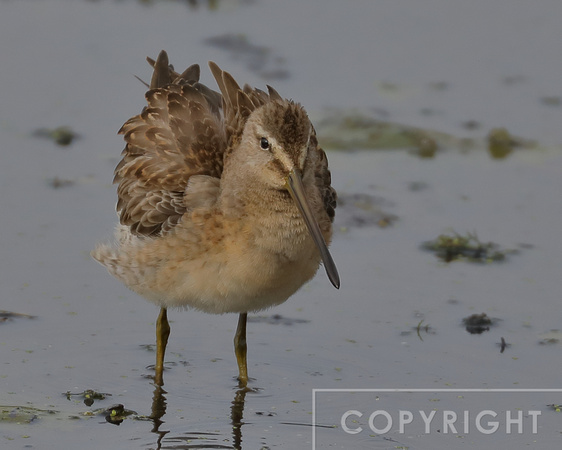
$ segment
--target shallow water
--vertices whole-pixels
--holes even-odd
[[[0,224],[0,309],[34,316],[0,320],[0,407],[0,447],[13,449],[106,448],[312,448],[312,409],[317,413],[316,448],[450,448],[461,443],[472,448],[552,448],[559,438],[559,414],[546,405],[562,403],[561,393],[465,393],[462,408],[456,394],[335,393],[313,398],[313,389],[500,389],[560,387],[560,329],[560,232],[562,179],[562,109],[558,102],[562,61],[560,18],[562,4],[554,0],[458,4],[443,0],[383,2],[276,2],[272,0],[201,3],[196,9],[183,2],[77,2],[52,0],[0,2],[1,79],[0,102]],[[320,121],[326,108],[360,109],[387,121],[447,133],[450,137],[433,158],[422,158],[406,150],[329,150],[334,185],[346,203],[338,211],[332,252],[342,279],[341,291],[333,290],[323,271],[288,302],[260,316],[280,315],[287,320],[253,320],[248,327],[250,386],[255,390],[244,395],[236,390],[236,362],[231,348],[237,317],[173,312],[163,394],[150,383],[156,309],[114,280],[88,256],[96,242],[111,235],[115,218],[112,173],[123,145],[115,130],[142,107],[144,88],[133,76],[149,79],[150,70],[143,58],[155,55],[164,47],[178,70],[194,62],[214,60],[240,80],[261,87],[270,82],[283,95],[297,99]],[[486,410],[541,411],[538,432],[484,434],[457,426],[457,433],[425,432],[420,427],[373,436],[366,419],[383,402],[387,410]],[[443,263],[419,245],[451,230],[476,233],[483,242],[491,241],[518,252],[499,264]],[[503,160],[490,158],[484,138],[495,127],[506,127],[511,134],[538,142],[531,149],[517,148]],[[33,135],[37,129],[68,126],[80,136],[65,148]],[[463,330],[462,319],[477,312],[499,319],[487,332],[474,336]],[[353,435],[344,432],[338,418],[349,408],[366,413],[357,423],[366,431]],[[116,404],[136,412],[116,427],[95,411]],[[79,393],[87,389],[112,394],[88,407],[78,395],[67,399],[66,392]],[[473,137],[475,144],[467,151],[456,138]],[[211,84],[210,73],[204,67],[203,80]],[[510,345],[500,353],[501,337]],[[230,35],[233,45],[220,45]]]

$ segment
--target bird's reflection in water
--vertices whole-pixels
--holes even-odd
[[[243,420],[243,416],[246,394],[252,390],[246,387],[243,387],[237,390],[231,407],[231,418],[233,437],[233,449],[242,449],[242,427],[244,424]]]
[[[160,431],[160,426],[165,422],[160,419],[166,414],[166,409],[167,403],[165,395],[163,395],[167,393],[161,386],[156,386],[156,387],[153,393],[152,406],[152,413],[150,417],[154,424],[152,432],[158,435],[157,444],[157,449],[160,450],[162,447],[162,441],[164,437],[170,431]]]
[[[171,430],[161,430],[160,427],[166,422],[162,419],[166,412],[167,403],[166,396],[167,392],[160,386],[157,385],[153,393],[152,406],[152,413],[150,417],[154,425],[151,431],[157,435],[156,450],[162,450],[168,448],[183,450],[198,448],[229,449],[241,450],[243,439],[243,429],[244,422],[243,418],[246,396],[247,392],[255,392],[251,388],[244,387],[237,389],[230,408],[231,412],[230,414],[232,429],[232,445],[219,444],[213,437],[220,439],[222,435],[213,433],[189,432],[182,436],[168,436],[166,441],[170,446],[166,448],[164,438]],[[200,441],[203,437],[208,442],[208,446]],[[184,442],[183,446],[180,442]]]

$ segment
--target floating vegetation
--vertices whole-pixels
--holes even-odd
[[[130,410],[126,409],[123,404],[115,404],[108,408],[103,408],[90,411],[83,414],[87,417],[98,416],[103,416],[107,422],[117,425],[121,424],[125,418],[128,418],[136,420],[148,420],[151,418],[144,416],[139,416],[137,412]]]
[[[66,126],[62,126],[53,129],[43,128],[38,129],[33,132],[33,136],[37,137],[46,138],[50,139],[60,146],[67,146],[71,144],[75,139],[79,138],[79,135]]]
[[[316,121],[316,127],[319,135],[319,139],[323,147],[342,150],[368,149],[408,149],[423,157],[433,157],[442,143],[451,141],[451,137],[443,133],[439,133],[419,128],[411,127],[377,119],[373,114],[368,114],[358,110],[344,111],[335,109],[325,111],[324,116]]]
[[[285,59],[274,55],[270,48],[251,43],[245,34],[237,34],[229,33],[205,39],[204,43],[228,52],[234,58],[239,61],[243,61],[248,69],[253,72],[258,74],[261,78],[268,80],[280,80],[289,78],[289,72],[284,67],[285,63]]]
[[[470,262],[483,263],[497,262],[505,260],[507,254],[516,252],[516,250],[502,250],[499,245],[491,242],[483,243],[480,241],[475,233],[468,233],[464,236],[455,232],[451,235],[441,234],[435,240],[423,242],[421,248],[435,253],[437,257],[448,263],[460,259],[465,260]]]
[[[296,324],[305,323],[309,323],[309,320],[301,319],[288,318],[278,314],[276,314],[269,316],[249,316],[247,320],[254,323],[264,323],[276,325],[282,324],[283,325],[290,326]]]
[[[0,424],[5,424],[22,425],[33,424],[48,419],[57,421],[60,428],[60,420],[76,420],[87,419],[97,416],[103,416],[107,422],[119,425],[126,418],[133,420],[147,421],[152,419],[150,417],[139,415],[134,411],[126,409],[122,404],[117,404],[107,408],[101,408],[84,412],[80,414],[66,414],[56,410],[44,409],[37,408],[30,406],[4,405],[0,405]],[[87,390],[82,393],[75,394],[68,392],[62,395],[67,395],[69,399],[73,396],[78,395],[85,398],[90,395],[107,397],[111,394],[104,394],[96,392],[92,390]]]
[[[495,318],[490,318],[485,312],[480,314],[474,314],[465,318],[462,320],[467,332],[471,334],[481,334],[486,331],[489,331],[490,327],[495,325],[499,320]]]
[[[433,158],[437,152],[438,148],[438,145],[435,139],[429,133],[418,130],[415,130],[410,133],[414,143],[414,147],[411,151],[418,156],[422,158]]]
[[[105,416],[106,421],[113,424],[118,425],[122,423],[124,419],[132,415],[137,416],[136,412],[131,410],[127,410],[122,404],[117,404],[100,413]]]
[[[491,156],[496,159],[500,159],[504,158],[510,154],[513,150],[514,146],[514,142],[506,128],[496,128],[491,130],[488,135],[488,150]]]
[[[56,411],[50,410],[44,410],[32,407],[20,406],[12,406],[0,405],[0,423],[28,424],[37,420],[43,416],[56,414]]]
[[[84,403],[86,406],[90,406],[94,404],[95,400],[104,400],[107,396],[111,396],[111,394],[99,392],[94,390],[88,389],[84,391],[79,393],[72,393],[68,390],[65,394],[68,400],[70,400],[74,397],[78,397],[83,398]]]
[[[518,147],[525,148],[536,148],[538,143],[513,136],[504,128],[494,128],[488,133],[487,140],[488,150],[493,159],[502,159],[512,153],[514,149]]]
[[[423,325],[424,319],[422,319],[417,325],[414,329],[416,331],[418,338],[423,342],[422,333],[434,335],[436,332],[432,326],[428,324]]]
[[[0,310],[0,323],[9,322],[7,321],[12,321],[17,318],[20,318],[33,319],[37,317],[35,316],[25,314],[12,312],[4,310]]]
[[[530,149],[539,147],[536,142],[513,136],[504,128],[492,129],[487,136],[480,138],[461,138],[442,132],[399,124],[388,120],[388,115],[376,110],[371,110],[331,108],[324,110],[321,116],[315,118],[316,127],[321,145],[325,148],[339,150],[407,150],[416,155],[423,158],[431,158],[448,149],[454,149],[464,152],[474,149],[487,148],[493,158],[503,158],[509,154],[516,148],[523,148]],[[475,121],[468,121],[462,125],[466,128],[472,130],[480,128],[481,124]]]
[[[543,333],[540,337],[539,344],[542,345],[552,345],[559,344],[562,338],[562,332],[557,329],[553,329],[546,333]]]

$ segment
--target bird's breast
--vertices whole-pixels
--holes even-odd
[[[224,219],[220,227],[220,239],[217,235],[217,229],[207,229],[207,233],[213,234],[213,239],[209,236],[199,236],[203,241],[208,240],[211,244],[203,254],[191,258],[185,257],[167,261],[160,272],[159,280],[167,290],[166,307],[188,306],[212,313],[241,312],[261,310],[282,303],[313,277],[319,267],[320,255],[301,220],[290,221],[290,226],[260,221],[252,221],[252,225],[241,220],[231,221]],[[161,276],[165,272],[167,277]]]

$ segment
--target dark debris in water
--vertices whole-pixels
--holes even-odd
[[[195,11],[200,8],[205,8],[212,11],[218,10],[223,5],[228,5],[228,8],[232,8],[234,4],[234,6],[251,4],[255,3],[255,0],[237,0],[235,3],[231,0],[175,0],[176,4],[177,3],[183,3],[187,5],[190,9]],[[138,0],[139,3],[146,6],[152,6],[158,3],[162,3],[164,0]],[[173,0],[165,0],[166,2],[175,1]]]
[[[34,319],[37,317],[35,316],[29,315],[21,313],[17,313],[9,311],[4,310],[0,310],[0,324],[5,322],[12,321],[19,318]]]
[[[421,248],[428,251],[435,253],[437,257],[448,263],[457,260],[463,260],[476,263],[487,263],[505,261],[507,254],[512,254],[518,252],[515,250],[507,250],[501,249],[499,245],[492,242],[484,243],[480,241],[475,233],[468,233],[464,236],[454,232],[450,235],[444,234],[439,235],[436,239],[422,243]]]
[[[288,318],[278,314],[275,314],[270,316],[249,316],[247,320],[254,323],[264,323],[276,325],[283,324],[281,325],[291,326],[295,324],[308,323],[311,321],[303,319]]]
[[[481,334],[486,331],[489,331],[490,327],[495,326],[500,319],[494,318],[490,318],[485,312],[480,314],[474,314],[463,319],[462,321],[465,327],[467,332],[471,334]]]
[[[289,78],[290,74],[285,67],[285,59],[274,54],[271,49],[251,42],[245,34],[238,34],[229,33],[212,37],[205,39],[206,44],[223,50],[230,54],[232,58],[243,62],[249,70],[255,73],[265,80],[281,80]]]
[[[450,87],[450,83],[446,81],[437,81],[433,82],[429,82],[429,88],[435,91],[444,91],[449,89]]]
[[[154,344],[140,344],[139,346],[144,349],[150,352],[155,352],[156,348],[156,345]]]
[[[72,180],[68,179],[60,178],[56,175],[55,177],[48,180],[48,185],[54,189],[58,189],[68,187],[73,185],[76,183]]]
[[[562,97],[558,96],[545,96],[540,99],[540,100],[543,105],[554,107],[558,107],[562,105]]]
[[[519,84],[523,83],[527,81],[526,77],[522,75],[510,75],[502,78],[502,83],[508,86]]]
[[[96,400],[104,400],[107,396],[111,396],[113,394],[98,392],[92,389],[88,389],[78,393],[73,393],[68,391],[64,394],[69,401],[73,397],[77,397],[82,398],[85,405],[88,406],[92,406]]]
[[[475,120],[468,120],[466,121],[465,121],[460,125],[464,128],[468,130],[476,130],[482,127],[481,123]]]
[[[506,349],[511,347],[511,344],[506,342],[505,338],[503,337],[502,336],[500,342],[496,344],[496,345],[500,347],[500,353],[504,353],[504,352]]]
[[[413,181],[408,183],[408,189],[413,192],[418,192],[426,190],[431,187],[430,186],[427,182],[423,181]]]
[[[381,207],[390,206],[393,204],[380,197],[365,193],[357,193],[349,194],[343,193],[338,195],[338,209],[337,222],[340,227],[358,227],[377,226],[383,228],[393,224],[397,220],[397,216],[383,211]]]
[[[42,128],[38,129],[33,132],[33,136],[43,138],[47,138],[53,141],[60,146],[68,146],[76,139],[80,137],[78,134],[73,131],[70,127],[65,126],[61,126],[54,129]]]

